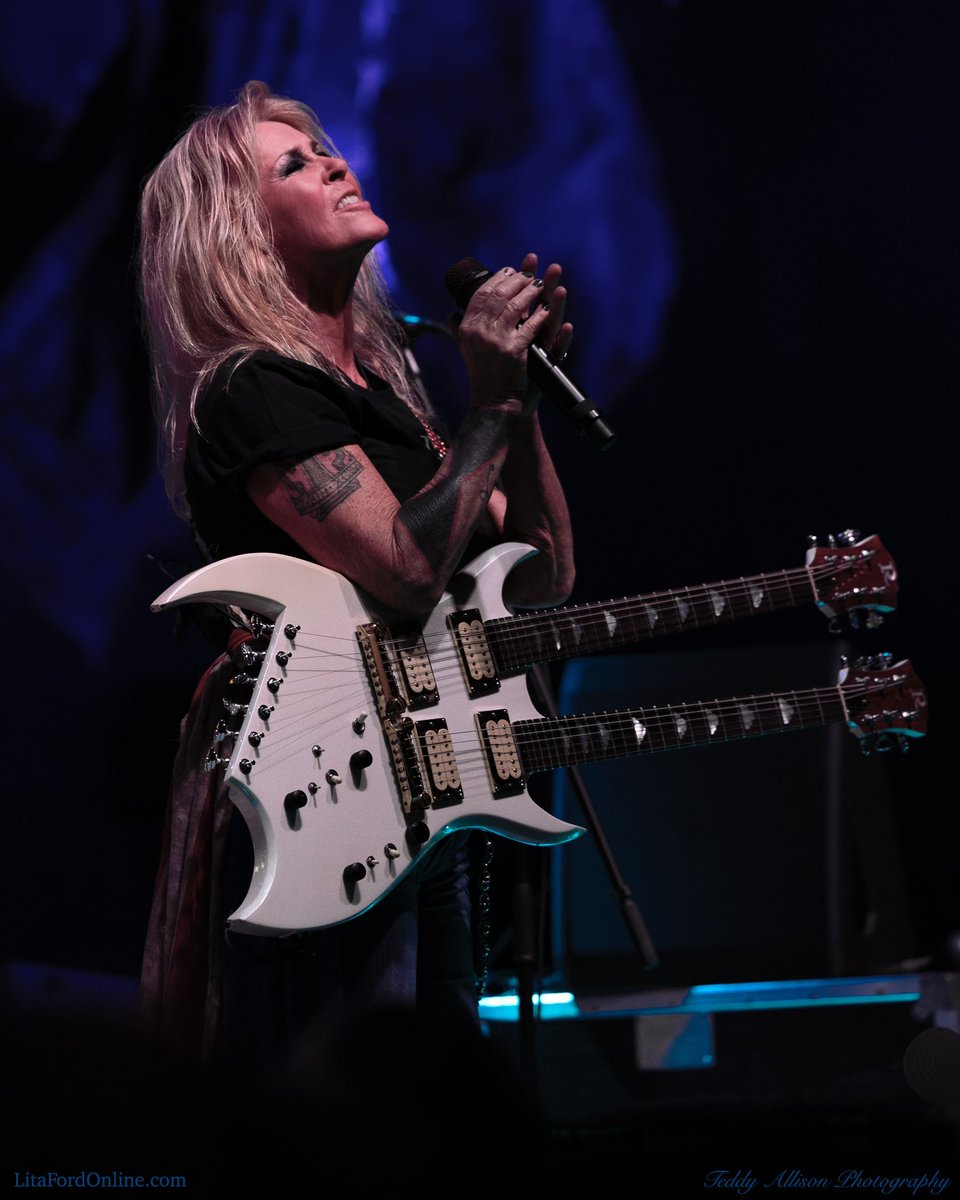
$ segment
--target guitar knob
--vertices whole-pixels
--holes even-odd
[[[409,844],[415,848],[424,845],[428,840],[430,836],[430,829],[426,822],[422,821],[417,821],[409,826],[406,831],[406,837]]]
[[[361,862],[355,862],[345,867],[343,873],[343,878],[348,887],[354,885],[365,877],[367,873],[366,867]]]
[[[292,825],[295,820],[297,812],[307,804],[307,796],[305,792],[298,789],[287,794],[284,799],[284,806],[288,820]]]
[[[368,750],[364,749],[355,752],[350,759],[350,763],[352,770],[356,773],[362,772],[366,767],[370,766],[373,760],[372,755]]]

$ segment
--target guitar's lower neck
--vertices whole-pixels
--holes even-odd
[[[583,763],[735,740],[816,727],[845,720],[846,710],[839,686],[766,695],[620,711],[602,714],[568,716],[552,719],[518,721],[513,726],[513,735],[527,774]]]

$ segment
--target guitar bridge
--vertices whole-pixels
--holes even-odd
[[[417,722],[406,716],[383,723],[404,814],[409,815],[417,808],[438,807],[463,802],[463,790],[451,737],[445,719],[435,719]]]
[[[476,713],[475,718],[480,740],[484,750],[490,785],[494,798],[519,795],[527,789],[511,724],[506,710],[490,710]]]
[[[452,636],[469,698],[481,697],[499,691],[500,683],[492,652],[488,642],[480,611],[476,608],[447,614],[447,624]]]
[[[363,656],[364,663],[381,721],[397,715],[403,711],[403,704],[396,678],[390,666],[384,647],[384,634],[383,627],[375,623],[357,626],[356,634]]]

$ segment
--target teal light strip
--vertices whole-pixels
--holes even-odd
[[[545,993],[533,996],[533,1005],[540,1019],[655,1015],[702,1014],[722,1012],[775,1010],[886,1004],[914,1004],[922,998],[915,977],[870,977],[866,978],[796,981],[781,981],[717,985],[700,985],[677,991],[677,1004],[642,1004],[642,994],[623,998],[623,1006],[618,1008],[614,996],[606,1006],[595,1003],[581,1008],[572,992]],[[512,992],[480,1000],[480,1016],[488,1020],[515,1021],[519,1016],[519,998]],[[652,992],[651,996],[662,998],[663,992]]]
[[[541,1019],[575,1018],[582,1015],[575,1001],[573,994],[569,992],[534,994],[531,1000]],[[504,994],[496,996],[481,998],[479,1005],[481,1019],[504,1021],[516,1021],[519,1017],[519,997],[515,994]]]

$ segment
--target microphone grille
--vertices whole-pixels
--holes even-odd
[[[470,257],[465,257],[456,262],[447,272],[445,276],[445,284],[448,291],[459,306],[465,308],[474,291],[489,277],[490,273],[478,260]]]

